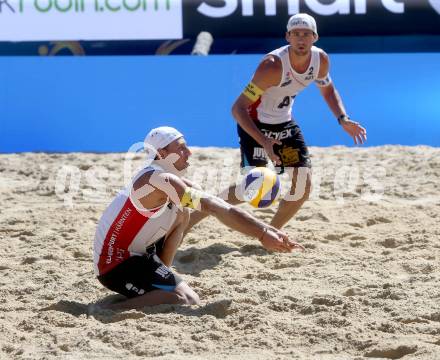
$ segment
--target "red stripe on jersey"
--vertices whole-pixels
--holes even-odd
[[[257,109],[261,102],[261,96],[259,99],[248,107],[248,112],[251,118],[255,121],[259,120],[258,119],[258,116]]]
[[[109,271],[122,262],[130,257],[128,248],[140,230],[149,219],[149,218],[139,213],[128,197],[121,210],[114,220],[105,237],[98,264],[99,275],[101,275]]]

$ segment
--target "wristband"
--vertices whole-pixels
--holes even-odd
[[[190,187],[187,187],[182,197],[181,202],[181,206],[186,207],[190,209],[193,209],[200,210],[200,203],[202,198],[207,196],[201,191]]]
[[[347,114],[344,114],[340,115],[337,119],[337,120],[340,126],[341,125],[348,120],[350,120],[349,116],[345,115]]]

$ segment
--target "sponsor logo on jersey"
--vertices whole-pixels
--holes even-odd
[[[115,226],[111,228],[112,232],[108,246],[106,260],[106,264],[111,264],[113,260],[113,256],[116,251],[117,255],[117,256],[120,260],[122,255],[123,258],[123,254],[116,249],[115,250],[114,246],[117,241],[118,237],[125,222],[130,215],[132,211],[133,210],[129,208],[127,209],[126,209],[117,222]]]
[[[284,87],[289,85],[292,81],[293,80],[289,79],[280,85],[282,86],[280,87]]]

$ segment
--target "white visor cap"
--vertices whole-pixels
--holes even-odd
[[[176,129],[171,127],[165,126],[156,128],[152,129],[147,135],[144,141],[144,147],[146,151],[148,158],[153,159],[157,156],[157,150],[164,148],[172,142],[184,136]]]
[[[307,14],[303,13],[298,13],[298,14],[291,16],[287,24],[287,31],[290,32],[291,30],[300,29],[308,29],[312,31],[317,35],[318,35],[317,31],[317,27],[315,19],[311,16]]]

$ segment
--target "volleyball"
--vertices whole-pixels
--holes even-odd
[[[242,195],[244,200],[254,207],[259,208],[263,208],[268,207],[273,204],[280,194],[280,180],[276,173],[270,169],[263,167],[257,167],[253,169],[246,175],[241,184]]]

